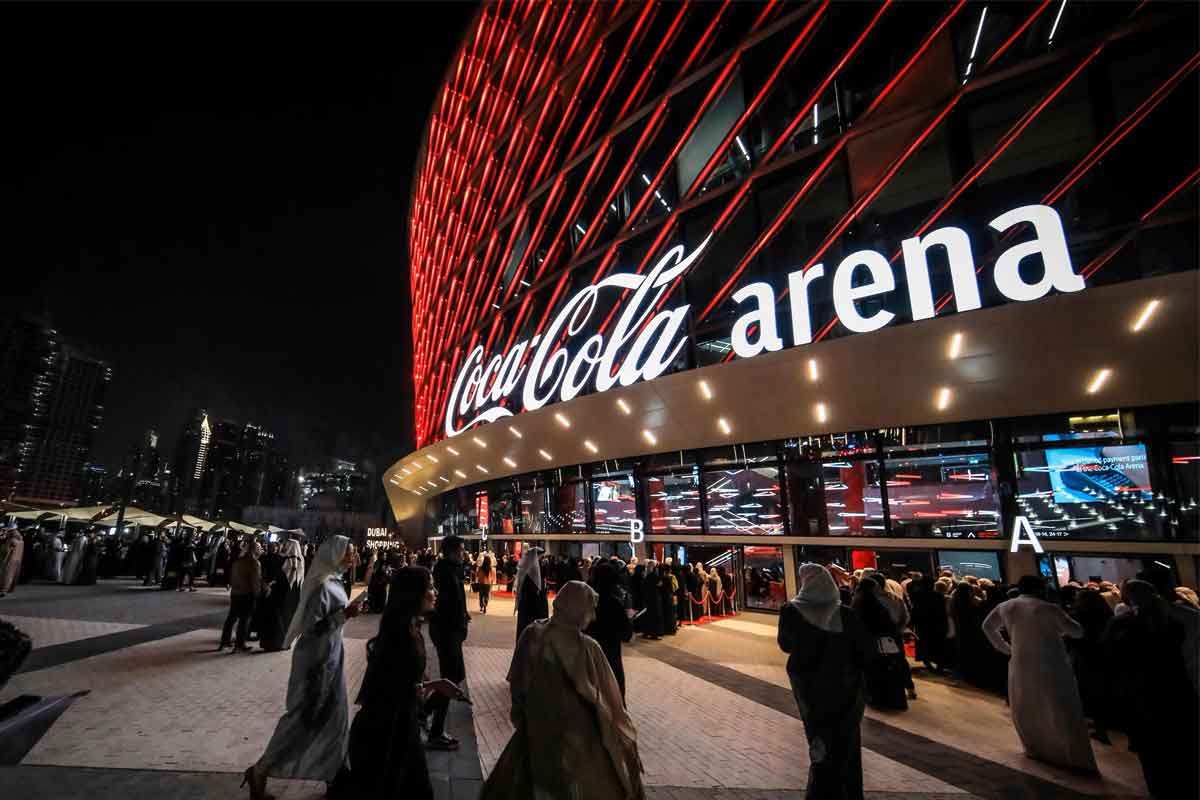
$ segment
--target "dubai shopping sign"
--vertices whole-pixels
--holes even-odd
[[[564,303],[543,333],[486,359],[482,344],[471,352],[456,377],[446,408],[445,433],[452,437],[475,426],[576,397],[592,382],[597,393],[658,377],[668,369],[687,342],[686,325],[690,304],[655,311],[671,284],[698,260],[711,240],[712,234],[689,254],[681,244],[668,251],[647,274],[615,273],[579,291]],[[893,321],[895,314],[882,308],[865,315],[857,303],[896,290],[894,267],[882,253],[867,249],[848,254],[828,276],[822,263],[786,275],[790,308],[790,346],[810,344],[814,335],[809,302],[814,291],[828,291],[841,324],[856,334],[879,330]],[[991,276],[998,291],[1009,300],[1023,302],[1040,299],[1052,291],[1075,292],[1086,288],[1083,278],[1074,272],[1060,216],[1052,207],[1028,204],[1001,214],[988,224],[1001,234],[1022,223],[1032,227],[1033,237],[1013,244],[998,256]],[[934,248],[944,248],[957,312],[981,308],[976,265],[967,231],[956,227],[944,227],[901,242],[902,262],[912,320],[928,319],[936,315],[928,257]],[[730,339],[733,352],[742,359],[783,349],[785,343],[776,318],[776,288],[762,281],[742,286],[731,298],[744,310],[732,326]],[[580,337],[592,319],[602,292],[630,291],[610,331]],[[1040,265],[1030,263],[1022,276],[1023,261],[1040,258]],[[1041,275],[1035,283],[1025,280],[1028,275]]]

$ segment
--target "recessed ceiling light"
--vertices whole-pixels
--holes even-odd
[[[1150,320],[1160,305],[1160,301],[1156,299],[1151,299],[1143,308],[1133,324],[1132,329],[1133,332],[1139,332]]]
[[[547,451],[543,449],[539,449],[538,451],[541,456],[547,461],[552,460],[552,456]]]
[[[699,386],[701,391],[705,398],[709,400],[713,399],[713,393],[710,386],[706,380],[699,380]]]
[[[485,474],[487,474],[490,472],[484,466],[480,465],[477,464],[476,466],[479,471]]]
[[[623,399],[618,398],[616,402],[618,406],[623,413],[627,415],[631,414],[631,409],[627,402]]]
[[[651,431],[647,429],[642,432],[643,437],[649,444],[653,445],[657,445],[657,438]]]
[[[428,485],[433,488],[437,488],[437,484],[435,482],[431,481],[427,481],[427,485]]]
[[[948,358],[955,359],[960,355],[964,336],[961,332],[957,332],[952,335],[948,350]]]
[[[718,417],[717,422],[718,426],[724,434],[729,435],[732,431],[731,427],[727,420],[723,417]]]
[[[814,359],[810,358],[807,363],[808,379],[814,382],[818,380],[819,376],[819,371],[817,361]]]
[[[459,456],[460,455],[459,451],[458,451],[452,447],[447,447],[447,451],[453,455],[455,456]]]
[[[464,479],[468,477],[467,476],[463,471],[456,469],[454,471],[456,475],[460,478]]]
[[[598,453],[598,449],[595,444],[588,440],[584,440],[583,443],[586,448],[593,454]]]
[[[512,459],[508,457],[504,457],[503,460],[510,468],[516,468],[517,466],[516,462]]]
[[[937,410],[945,410],[951,402],[951,390],[947,387],[943,387],[937,392],[936,405]]]
[[[815,403],[815,415],[819,423],[825,423],[828,419],[828,413],[826,404],[822,402]]]
[[[426,455],[430,461],[435,464],[440,462],[439,461],[434,455],[430,454]]]
[[[1098,370],[1086,389],[1087,393],[1091,394],[1095,394],[1104,386],[1111,374],[1111,369],[1105,368]]]
[[[477,437],[472,437],[473,442],[482,448],[486,448],[487,444],[481,439]]]
[[[564,415],[562,413],[556,412],[554,416],[556,420],[562,427],[566,428],[570,428],[571,424],[569,419]]]
[[[522,440],[523,436],[519,430],[514,427],[509,427],[509,432],[517,438]]]
[[[449,479],[445,476],[439,476],[440,480],[446,483],[449,483]]]

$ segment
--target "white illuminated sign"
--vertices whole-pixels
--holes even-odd
[[[631,544],[637,544],[644,541],[644,523],[640,520],[630,520],[630,538]]]
[[[617,273],[579,291],[566,301],[543,333],[486,359],[482,344],[470,353],[455,379],[446,408],[445,433],[452,437],[477,425],[576,397],[592,384],[597,392],[658,377],[667,370],[685,345],[688,305],[654,311],[673,282],[697,261],[711,240],[711,234],[688,255],[681,244],[670,249],[647,274]],[[822,263],[786,275],[790,313],[790,347],[812,343],[813,336],[810,299],[814,286],[826,284],[841,324],[856,334],[883,329],[897,314],[879,307],[867,313],[859,303],[896,291],[896,274],[886,255],[874,250],[861,250],[846,255],[828,276]],[[1084,279],[1074,272],[1061,219],[1053,207],[1029,204],[1003,213],[988,224],[1000,234],[1022,223],[1033,227],[1034,237],[1011,245],[997,257],[992,277],[998,291],[1010,301],[1025,302],[1045,297],[1050,291],[1075,292],[1085,289]],[[981,308],[975,261],[968,232],[956,227],[943,227],[901,242],[902,264],[912,320],[933,318],[935,309],[928,257],[931,251],[940,247],[948,267],[957,312]],[[741,287],[731,298],[743,310],[730,331],[733,353],[744,359],[785,348],[777,320],[775,288],[766,282],[757,282]],[[596,311],[602,291],[631,292],[608,332],[595,332],[598,321],[608,315]],[[1041,260],[1041,272],[1027,268],[1022,276],[1021,265],[1035,256]],[[1042,276],[1031,284],[1025,278],[1038,274]]]
[[[1022,544],[1030,544],[1036,554],[1044,554],[1044,549],[1025,515],[1014,518],[1011,540],[1010,553],[1017,553]]]

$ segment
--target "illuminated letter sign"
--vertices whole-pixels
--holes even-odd
[[[644,523],[640,520],[630,520],[630,540],[632,544],[637,544],[644,541]]]
[[[667,371],[685,346],[689,304],[658,310],[673,282],[697,262],[712,238],[712,233],[688,254],[680,244],[667,251],[647,274],[615,273],[569,297],[550,319],[545,330],[503,353],[486,354],[482,345],[475,347],[458,368],[447,402],[444,431],[452,437],[475,426],[576,397],[592,386],[597,392],[656,378]],[[787,275],[791,323],[790,342],[785,342],[777,321],[777,292],[769,283],[757,282],[740,287],[730,299],[742,309],[730,330],[730,348],[742,359],[812,342],[812,292],[826,292],[843,327],[856,334],[885,328],[898,316],[896,299],[880,308],[897,290],[896,272],[886,255],[868,248],[848,253],[827,276],[825,265],[819,263]],[[1075,292],[1085,288],[1084,278],[1074,272],[1061,218],[1050,206],[1030,205],[1013,209],[992,219],[988,226],[1002,233],[1023,226],[1033,229],[1033,237],[1011,245],[998,256],[991,276],[1000,295],[1020,303],[1042,298],[1052,291]],[[900,243],[909,315],[915,321],[936,315],[929,260],[933,253],[943,257],[951,279],[957,312],[981,308],[976,265],[967,231],[956,227],[943,227]],[[601,295],[625,295],[616,309],[597,313]],[[1025,262],[1038,258],[1040,265]]]
[[[1017,553],[1021,544],[1027,544],[1031,545],[1035,553],[1040,554],[1044,553],[1043,547],[1034,532],[1026,516],[1019,516],[1015,518],[1012,531],[1010,553]]]

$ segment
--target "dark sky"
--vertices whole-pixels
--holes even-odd
[[[0,203],[5,220],[0,244],[7,311],[46,310],[57,328],[109,360],[115,374],[93,460],[112,466],[147,427],[157,427],[171,448],[190,409],[199,406],[220,417],[259,422],[274,430],[284,450],[303,465],[336,456],[374,459],[380,467],[411,448],[409,325],[407,300],[406,217],[413,165],[432,100],[475,6],[468,3],[388,4],[37,5],[1,7],[5,153]]]

